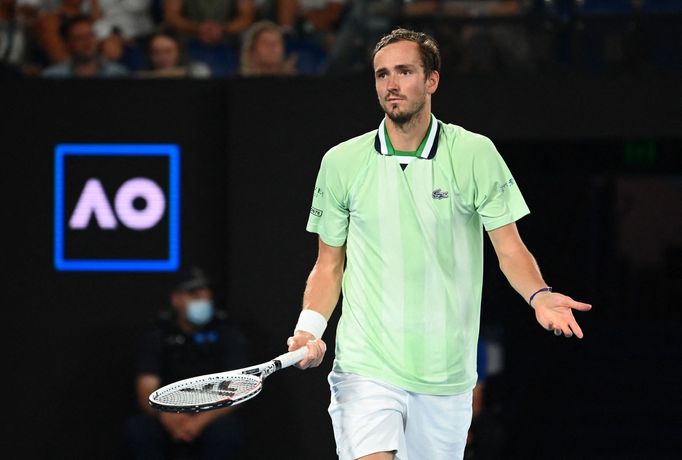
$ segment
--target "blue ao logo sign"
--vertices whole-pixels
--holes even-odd
[[[55,149],[54,267],[61,271],[174,271],[179,265],[179,232],[180,154],[178,146],[170,144],[59,144]]]

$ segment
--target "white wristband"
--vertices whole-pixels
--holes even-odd
[[[307,309],[303,309],[300,314],[296,325],[294,331],[304,331],[312,334],[316,339],[321,338],[327,326],[327,322],[323,315],[313,310]]]

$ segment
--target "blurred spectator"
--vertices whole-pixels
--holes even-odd
[[[334,40],[346,7],[346,0],[277,0],[277,14],[279,23],[284,29],[286,33],[295,33],[306,39],[314,39],[326,49],[330,48]]]
[[[24,20],[16,3],[16,0],[0,0],[0,75],[7,75],[11,74],[18,75],[23,74],[23,67],[26,61],[27,47],[27,36],[25,28]]]
[[[44,4],[45,0],[15,0],[16,7],[20,13],[23,17],[26,22],[28,27],[33,27]]]
[[[240,75],[245,76],[291,75],[296,73],[295,65],[296,55],[285,58],[285,51],[284,38],[280,27],[272,21],[263,20],[256,23],[246,32],[242,45],[240,57]]]
[[[165,0],[164,4],[165,18],[166,23],[175,30],[188,36],[195,37],[203,44],[209,46],[218,44],[227,38],[233,38],[245,30],[253,23],[256,12],[254,0]]]
[[[66,21],[71,18],[79,15],[86,14],[91,17],[94,21],[101,19],[102,15],[98,0],[62,0],[60,4],[53,10],[48,10],[42,9],[37,21],[36,30],[38,44],[44,53],[44,57],[38,59],[46,64],[63,62],[70,58],[69,48],[61,31]]]
[[[211,70],[205,63],[189,61],[183,44],[173,32],[165,30],[161,30],[152,34],[147,43],[147,67],[136,74],[138,77],[149,78],[206,78],[211,76]]]
[[[55,78],[82,77],[114,78],[128,75],[128,70],[119,64],[109,61],[99,54],[97,40],[93,28],[92,19],[85,15],[77,15],[67,19],[62,25],[61,32],[67,47],[67,52],[70,58],[63,62],[50,66],[43,71],[43,76]]]
[[[132,458],[143,460],[163,458],[177,458],[178,454],[202,454],[200,458],[211,459],[238,459],[244,431],[237,406],[194,414],[157,412],[148,405],[148,398],[151,393],[162,386],[184,378],[245,367],[248,363],[245,337],[227,321],[224,312],[215,308],[213,304],[213,293],[209,281],[200,269],[194,268],[181,274],[177,284],[172,287],[170,295],[170,307],[163,310],[158,320],[142,335],[138,349],[135,388],[140,413],[131,417],[125,425],[125,439]]]
[[[236,72],[238,59],[237,50],[240,34],[253,24],[256,14],[255,0],[164,0],[164,18],[167,25],[187,39],[187,50],[190,57],[197,60],[202,61],[209,65],[214,76],[224,76]]]
[[[17,2],[18,6],[27,7],[40,11],[51,11],[56,9],[63,0],[18,0]]]
[[[102,16],[94,25],[96,35],[101,44],[101,51],[104,57],[112,61],[119,61],[132,68],[140,66],[144,54],[139,45],[141,40],[147,37],[153,30],[155,25],[152,15],[152,0],[98,0]]]
[[[450,60],[457,63],[456,72],[467,74],[491,74],[497,71],[526,72],[534,69],[529,40],[523,23],[512,20],[524,14],[530,3],[520,0],[416,0],[405,5],[403,9],[403,15],[411,18],[426,17],[435,15],[463,19],[456,27],[449,23],[433,33],[440,42],[457,43],[457,56]]]
[[[277,11],[277,6],[278,0],[254,0],[254,5],[256,10],[255,21],[268,20],[275,22],[278,22]]]
[[[371,65],[371,57],[376,43],[393,28],[395,24],[403,20],[401,13],[402,1],[386,0],[379,0],[371,2],[357,0],[348,2],[333,43],[331,48],[327,50],[327,56],[323,65],[323,73],[336,75],[372,72]],[[420,29],[424,27],[415,27]]]
[[[336,42],[338,33],[347,9],[347,0],[274,0],[276,4],[276,20],[281,27],[285,37],[285,45],[288,52],[296,55],[298,72],[304,74],[322,74],[329,60],[330,51]]]

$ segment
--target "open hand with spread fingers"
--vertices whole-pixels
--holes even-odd
[[[536,318],[542,327],[558,336],[563,335],[568,338],[574,335],[578,338],[583,339],[583,333],[573,315],[573,310],[588,311],[592,308],[592,305],[574,300],[570,297],[556,292],[542,292],[533,298],[530,304],[535,311]]]

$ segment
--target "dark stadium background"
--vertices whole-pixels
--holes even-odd
[[[255,345],[250,360],[262,361],[282,352],[298,313],[305,280],[316,256],[316,237],[304,232],[315,176],[322,154],[335,143],[376,128],[381,119],[370,75],[342,77],[191,81],[60,81],[24,80],[2,82],[0,97],[5,113],[2,125],[4,229],[3,262],[5,353],[3,371],[6,391],[5,444],[20,458],[119,459],[123,418],[134,411],[133,384],[134,338],[165,301],[171,273],[57,272],[53,265],[53,150],[58,143],[174,143],[181,149],[181,262],[203,264],[213,276],[219,299]],[[539,328],[528,306],[506,284],[487,245],[482,327],[494,333],[504,352],[504,369],[490,380],[488,398],[505,433],[505,458],[674,458],[681,446],[680,406],[682,230],[682,88],[676,75],[556,75],[546,77],[444,77],[434,103],[436,117],[491,137],[507,161],[533,212],[519,222],[520,231],[554,288],[595,305],[591,312],[577,314],[585,340],[559,340]],[[334,458],[333,436],[327,414],[329,355],[322,368],[305,372],[289,369],[269,379],[261,396],[242,408],[249,422],[248,459],[296,458],[314,460]],[[324,338],[333,345],[333,326]]]

